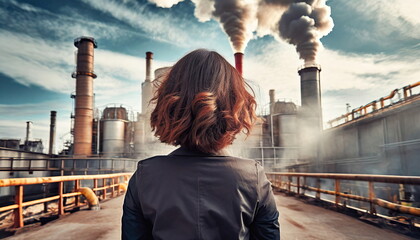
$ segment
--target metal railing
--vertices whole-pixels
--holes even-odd
[[[138,160],[134,159],[94,158],[79,159],[73,158],[39,158],[41,159],[33,158],[16,158],[10,157],[8,158],[0,158],[0,171],[69,171],[67,172],[76,171],[103,171],[126,172],[133,171],[136,169]]]
[[[334,202],[337,207],[342,206],[346,207],[346,205],[341,202],[341,198],[344,198],[369,203],[369,213],[373,214],[377,213],[375,206],[379,206],[383,208],[395,211],[400,213],[409,214],[415,216],[420,216],[420,208],[413,207],[395,203],[376,197],[375,192],[375,183],[407,184],[410,185],[420,185],[420,177],[412,176],[380,175],[356,174],[338,174],[316,173],[280,173],[272,172],[267,174],[268,179],[269,179],[274,187],[287,192],[288,193],[294,193],[298,196],[306,195],[305,191],[315,192],[315,199],[327,201],[327,200],[321,198],[321,193],[334,196]],[[364,196],[343,192],[341,188],[341,181],[362,182],[367,183],[368,196]],[[321,180],[329,179],[333,181],[333,186],[334,190],[322,189],[321,186]],[[315,183],[314,186],[309,186],[308,181],[310,180]]]
[[[399,89],[394,89],[389,95],[373,101],[369,103],[358,108],[356,108],[349,112],[329,121],[328,122],[328,126],[331,128],[357,119],[361,117],[365,116],[378,110],[386,108],[396,103],[404,102],[410,100],[412,97],[419,96],[420,93],[413,92],[413,89],[420,86],[420,81],[413,84],[404,87]]]
[[[57,201],[58,215],[63,215],[65,209],[71,209],[87,205],[81,203],[79,197],[82,193],[78,191],[81,187],[82,180],[93,180],[93,187],[92,189],[95,195],[100,195],[103,200],[107,198],[107,194],[111,194],[111,198],[119,195],[121,190],[126,189],[126,183],[131,175],[133,173],[119,173],[117,174],[87,175],[73,176],[48,177],[30,178],[18,178],[0,179],[0,187],[15,187],[14,204],[0,207],[0,213],[3,212],[13,210],[14,220],[13,228],[19,228],[24,226],[24,222],[23,209],[26,207],[43,203],[48,205],[48,202]],[[24,202],[24,186],[39,184],[49,184],[52,183],[58,183],[58,191],[57,195],[42,198]],[[70,182],[74,181],[74,186],[71,192],[67,193],[64,192],[64,182]],[[66,206],[64,204],[65,198],[69,198],[74,197],[75,198],[73,203]],[[98,180],[102,180],[102,186],[98,188]],[[44,204],[44,211],[48,211],[48,206]],[[120,185],[125,185],[125,187],[120,187]]]

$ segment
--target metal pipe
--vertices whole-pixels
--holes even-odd
[[[100,209],[98,197],[96,195],[93,191],[93,190],[87,187],[82,187],[77,189],[77,191],[81,193],[86,199],[88,201],[89,209],[94,210],[98,210]]]
[[[243,58],[244,54],[240,52],[238,52],[234,54],[235,62],[235,67],[240,74],[242,75],[243,71]]]
[[[54,154],[55,150],[55,144],[56,126],[56,111],[51,111],[50,116],[50,128],[49,145],[49,155],[50,155]]]
[[[78,48],[77,59],[77,65],[76,72],[72,74],[72,78],[76,78],[75,115],[74,126],[74,155],[80,157],[85,157],[92,154],[92,142],[93,108],[93,80],[96,76],[93,71],[94,50],[97,46],[96,41],[90,37],[81,37],[74,40],[74,45]]]

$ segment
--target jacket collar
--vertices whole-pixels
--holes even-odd
[[[197,150],[193,150],[180,146],[182,147],[180,147],[169,154],[167,155],[172,156],[176,155],[185,156],[229,156],[229,154],[227,150],[223,149],[217,153],[207,153],[201,152]]]

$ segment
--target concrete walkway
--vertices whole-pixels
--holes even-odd
[[[281,236],[282,240],[312,240],[321,239],[348,240],[352,239],[361,240],[369,239],[406,240],[413,239],[388,230],[382,229],[360,221],[354,218],[329,210],[316,206],[304,203],[292,197],[287,197],[279,193],[276,197],[277,205],[280,212]],[[91,211],[85,210],[74,213],[47,224],[16,235],[6,239],[15,240],[24,240],[28,239],[41,240],[92,240],[96,239],[107,240],[115,240],[120,239],[120,230],[121,208],[123,200],[123,195],[114,199],[102,203],[100,211]]]

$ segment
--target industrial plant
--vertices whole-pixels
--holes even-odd
[[[274,89],[269,91],[269,112],[263,114],[249,137],[240,135],[229,149],[233,155],[255,159],[270,171],[291,171],[304,170],[314,172],[351,172],[414,175],[418,174],[418,167],[414,156],[419,152],[418,141],[420,130],[415,116],[419,116],[418,106],[420,102],[416,83],[393,91],[389,96],[379,99],[328,122],[329,128],[323,129],[322,107],[320,86],[321,82],[321,66],[313,63],[307,63],[298,70],[301,89],[301,106],[289,101],[277,101]],[[146,52],[146,76],[139,89],[142,110],[138,113],[133,111],[128,105],[108,104],[102,110],[94,107],[94,81],[97,77],[94,71],[94,49],[98,46],[94,38],[88,37],[81,37],[74,40],[74,45],[77,49],[75,70],[71,75],[75,80],[75,92],[71,96],[74,100],[74,112],[71,116],[72,128],[72,139],[60,153],[54,153],[56,116],[57,111],[51,111],[50,122],[50,135],[48,147],[49,151],[45,154],[42,139],[32,139],[31,132],[32,121],[27,121],[25,142],[21,144],[19,139],[0,139],[1,157],[9,161],[27,158],[40,159],[48,158],[73,159],[88,161],[103,161],[117,159],[126,162],[133,162],[150,156],[169,153],[174,147],[160,143],[153,134],[149,123],[150,115],[154,107],[151,101],[159,79],[170,71],[170,67],[153,70],[153,52]],[[234,56],[236,69],[242,74],[244,53],[236,52]],[[58,173],[44,173],[44,175],[54,175]],[[19,165],[13,164],[14,169]]]
[[[262,114],[248,137],[241,133],[227,150],[233,155],[257,160],[269,172],[355,173],[368,174],[420,175],[420,163],[417,158],[420,153],[420,99],[419,82],[392,91],[390,95],[349,111],[341,116],[328,122],[328,128],[323,128],[321,89],[321,66],[313,63],[307,63],[295,73],[300,76],[301,107],[292,101],[278,101],[274,90],[269,90],[269,111]],[[121,173],[135,171],[138,161],[157,154],[167,154],[176,148],[159,142],[153,133],[150,124],[150,116],[154,106],[151,101],[159,81],[163,77],[170,71],[170,67],[160,68],[153,71],[153,52],[146,52],[146,77],[139,87],[142,112],[134,112],[131,107],[120,104],[109,104],[99,110],[94,104],[94,83],[97,76],[94,71],[94,50],[99,46],[92,37],[81,37],[74,40],[74,45],[77,49],[77,62],[76,69],[71,75],[75,80],[75,93],[70,95],[74,102],[74,114],[70,116],[72,138],[61,152],[55,153],[57,111],[52,110],[50,114],[50,136],[48,144],[48,153],[44,153],[44,146],[42,140],[34,138],[31,133],[32,122],[28,121],[26,127],[26,136],[23,143],[18,139],[0,139],[0,179]],[[398,199],[399,203],[414,204],[420,197],[420,189],[416,187],[402,184],[398,187],[385,187],[376,193],[386,199]],[[25,188],[26,200],[36,199],[39,195],[48,196],[62,188],[62,192],[70,194],[79,187],[77,181],[61,184],[35,185]],[[13,197],[17,190],[12,187],[1,187],[0,192],[0,201],[6,204],[14,202]],[[91,187],[98,190],[125,186],[115,183],[116,179],[112,179],[112,183],[104,180],[101,185],[95,180]],[[368,190],[364,186],[343,184],[349,193],[366,194]],[[234,53],[235,68],[242,74],[244,53]],[[318,183],[327,187],[329,182]],[[104,190],[103,198],[107,197],[107,190]],[[358,208],[362,205],[352,204]]]

